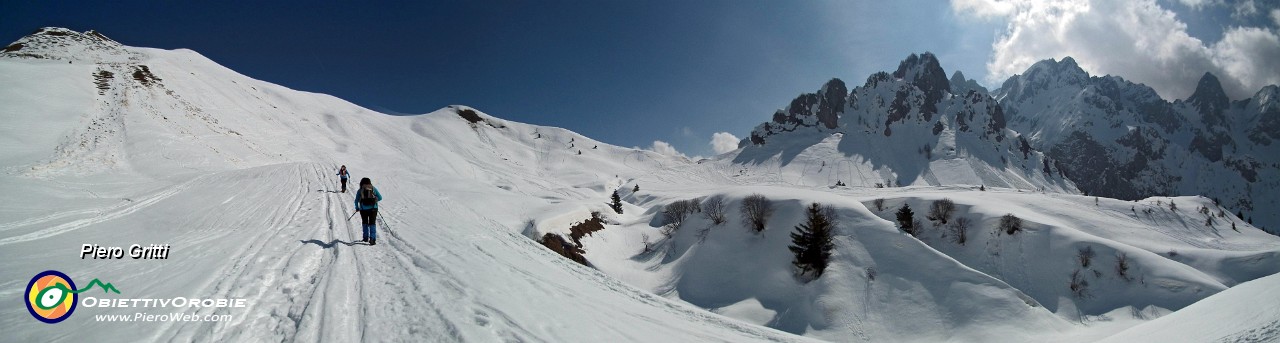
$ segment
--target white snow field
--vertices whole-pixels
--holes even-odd
[[[1280,303],[1280,275],[1273,275],[1248,282],[1205,299],[1182,310],[1156,320],[1144,323],[1107,338],[1103,342],[1171,342],[1175,341],[1220,342],[1274,342],[1280,340],[1280,307],[1275,306]]]
[[[458,114],[472,109],[456,105],[423,115],[391,117],[326,95],[295,91],[238,74],[191,51],[126,47],[99,35],[49,27],[22,39],[22,49],[0,53],[0,184],[11,197],[0,210],[0,331],[5,341],[535,341],[574,342],[657,341],[1096,341],[1117,333],[1146,338],[1154,325],[1180,325],[1242,309],[1258,309],[1252,319],[1215,327],[1214,337],[1269,340],[1280,314],[1248,299],[1259,288],[1274,289],[1280,266],[1280,240],[1217,210],[1209,199],[1187,196],[1130,202],[1071,194],[973,185],[975,170],[1015,176],[991,166],[946,167],[971,161],[938,156],[927,179],[908,187],[833,187],[830,175],[806,170],[888,171],[824,161],[820,143],[802,151],[782,171],[774,156],[750,156],[754,162],[734,163],[741,150],[699,162],[605,144],[564,129],[505,121],[477,111],[475,123]],[[92,288],[80,297],[136,299],[244,298],[246,308],[107,308],[80,306],[61,324],[44,324],[28,314],[22,300],[31,277],[49,268],[68,274],[81,288],[95,278],[119,288],[119,296]],[[794,276],[788,244],[803,207],[815,202],[834,207],[838,218],[833,259],[824,276],[808,283]],[[346,164],[355,179],[370,177],[383,195],[378,246],[359,243],[358,219],[351,219],[353,193],[338,193],[337,166]],[[565,259],[531,239],[548,233],[569,235],[569,227],[594,213],[604,216],[606,227],[580,239],[591,268]],[[715,225],[700,212],[664,236],[662,207],[677,200],[722,198],[728,221]],[[113,247],[153,243],[172,246],[168,260],[80,258],[82,243]],[[971,223],[963,246],[924,217],[931,202],[948,197]],[[767,196],[776,208],[763,234],[746,230],[737,206],[751,193]],[[230,314],[227,321],[111,322],[97,316],[142,313]],[[904,233],[893,224],[895,210],[908,203],[926,228],[918,239]],[[1024,230],[1009,236],[995,230],[1005,213],[1021,217]],[[606,204],[616,189],[624,201],[622,214],[613,213]],[[1087,267],[1078,258],[1085,247],[1094,253]],[[1116,267],[1122,253],[1128,266],[1122,275]],[[1214,222],[1209,226],[1199,208],[1209,209]]]

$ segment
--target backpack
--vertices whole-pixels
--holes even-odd
[[[363,187],[360,191],[359,201],[362,206],[369,207],[376,206],[377,200],[376,194],[372,188],[368,189],[363,189]]]

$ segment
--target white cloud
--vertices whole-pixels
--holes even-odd
[[[686,126],[685,126],[680,129],[681,136],[682,135],[686,137],[693,137],[694,135],[693,131],[690,127]]]
[[[708,143],[712,146],[712,150],[717,154],[723,154],[737,149],[740,139],[731,133],[725,132],[718,132],[713,134],[710,142]]]
[[[952,0],[951,3],[953,10],[958,13],[970,13],[983,18],[1005,17],[1011,14],[1015,11],[1015,7],[1012,2],[997,0]]]
[[[1232,14],[1232,18],[1238,20],[1243,20],[1258,14],[1258,7],[1254,0],[1245,0],[1247,1],[1242,1],[1236,4]]]
[[[1220,42],[1209,44],[1189,35],[1186,24],[1177,19],[1174,13],[1161,7],[1155,0],[1118,1],[1106,0],[952,0],[952,7],[957,13],[981,16],[1002,16],[1007,22],[1007,28],[997,38],[987,68],[986,82],[999,85],[1009,76],[1023,71],[1038,60],[1072,56],[1082,68],[1094,75],[1112,74],[1150,86],[1167,99],[1185,98],[1193,92],[1199,78],[1207,71],[1218,76],[1229,96],[1235,99],[1250,96],[1264,85],[1275,83],[1276,74],[1268,57],[1280,46],[1275,29],[1233,28],[1228,30]]]
[[[1280,37],[1273,31],[1260,28],[1232,28],[1225,32],[1223,39],[1214,44],[1212,49],[1214,62],[1225,70],[1227,74],[1237,78],[1247,79],[1263,85],[1270,84],[1280,84],[1280,63],[1276,63],[1280,58]],[[1256,92],[1259,86],[1246,91]]]
[[[1202,9],[1210,5],[1217,5],[1223,2],[1220,0],[1178,0],[1182,3],[1187,6],[1197,10]]]
[[[649,150],[665,155],[679,157],[688,157],[682,153],[678,151],[670,144],[666,142],[658,140],[655,140]]]
[[[1272,9],[1270,13],[1270,18],[1272,19],[1276,26],[1280,26],[1280,9]]]

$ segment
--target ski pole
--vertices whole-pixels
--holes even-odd
[[[349,215],[348,221],[349,221],[358,213],[360,212],[357,211],[355,212],[350,216]]]

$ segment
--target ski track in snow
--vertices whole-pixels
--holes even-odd
[[[286,192],[289,204],[268,215],[265,226],[273,229],[245,239],[249,244],[223,268],[211,289],[204,292],[219,297],[240,297],[252,299],[246,315],[233,322],[175,326],[171,324],[152,338],[167,341],[229,341],[262,340],[264,333],[271,333],[278,341],[330,341],[334,342],[379,341],[392,337],[418,337],[433,341],[460,341],[464,338],[449,314],[442,311],[443,298],[452,302],[469,297],[432,258],[384,227],[379,227],[382,245],[370,246],[355,240],[361,233],[342,206],[347,199],[327,186],[325,168],[319,165],[299,165],[292,168],[297,174],[298,182]],[[198,311],[199,314],[223,314],[227,311]],[[488,312],[477,310],[475,316],[489,316]],[[445,280],[435,284],[423,284],[427,280]],[[433,309],[429,311],[413,310],[418,307]],[[318,185],[326,185],[321,190],[314,190]]]
[[[92,217],[73,221],[23,235],[0,239],[0,246],[29,241],[58,235],[96,224],[108,221],[128,215],[143,209],[172,196],[182,191],[200,178],[195,178],[176,186],[158,192],[144,199],[132,202],[125,206],[117,207],[119,209]],[[0,230],[5,230],[20,226],[37,224],[81,213],[86,211],[70,211],[65,213],[58,213],[35,219],[6,224],[8,227]],[[88,212],[96,212],[95,209]]]

